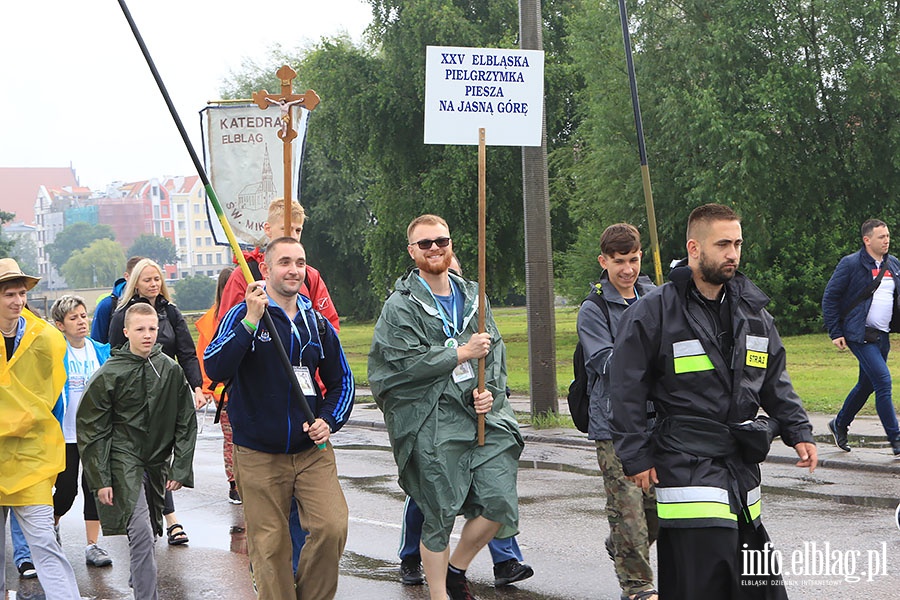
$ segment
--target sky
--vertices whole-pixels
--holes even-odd
[[[0,167],[74,167],[81,185],[103,191],[111,181],[137,181],[156,177],[197,174],[193,164],[117,0],[42,0],[38,2],[6,2],[0,14]],[[263,62],[271,48],[279,43],[286,51],[314,43],[322,37],[345,33],[358,42],[371,19],[370,6],[363,0],[340,0],[252,3],[245,0],[125,0],[198,155],[202,155],[199,111],[211,100],[219,99],[221,86],[231,71],[239,72],[245,58]]]

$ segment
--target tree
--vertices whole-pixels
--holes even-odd
[[[900,20],[896,1],[799,3],[794,5],[767,3],[751,6],[741,0],[713,3],[675,3],[651,0],[634,5],[631,26],[664,263],[684,256],[684,224],[691,209],[707,201],[733,205],[743,218],[745,244],[741,267],[773,299],[769,307],[784,334],[820,329],[819,302],[824,286],[840,255],[859,245],[857,227],[866,217],[890,214],[900,177],[900,55],[897,51]],[[611,222],[626,220],[643,226],[639,170],[619,36],[610,33],[616,16],[613,5],[582,2],[570,18],[573,59],[587,81],[580,103],[585,116],[578,130],[578,159],[570,171],[577,201],[572,211],[583,225],[578,237],[591,238]]]
[[[110,239],[104,238],[93,241],[85,250],[76,250],[61,268],[60,272],[70,287],[75,288],[94,288],[116,279],[124,270],[126,259],[120,245]]]
[[[518,15],[516,4],[507,0],[369,0],[374,14],[368,45],[356,46],[345,38],[326,39],[293,55],[275,50],[268,65],[246,64],[242,73],[232,76],[225,89],[226,97],[248,97],[252,90],[278,88],[273,74],[283,61],[297,66],[300,81],[295,87],[315,89],[323,99],[310,120],[302,186],[302,200],[310,220],[303,237],[312,264],[322,269],[341,315],[374,316],[395,281],[411,264],[406,251],[405,229],[411,219],[425,211],[440,214],[450,222],[455,248],[474,277],[477,251],[477,150],[462,146],[425,146],[423,142],[425,45],[452,45],[517,47]],[[495,303],[524,290],[524,249],[521,195],[521,157],[518,148],[491,147],[488,156],[487,291]],[[547,59],[547,119],[551,147],[564,143],[572,129],[572,91],[581,80],[569,76],[564,42],[566,1],[550,0],[543,3]],[[554,231],[555,249],[566,248],[571,236],[565,196],[560,195],[551,208],[551,216],[563,215]]]
[[[174,288],[177,304],[182,311],[200,310],[204,310],[210,307],[215,300],[216,280],[207,276],[199,275],[195,275],[191,277],[184,278],[174,284]]]
[[[0,255],[5,256],[11,256],[12,250],[16,243],[15,239],[7,239],[1,227],[0,228]],[[11,221],[15,216],[15,214],[3,211],[0,211],[0,226]]]
[[[78,222],[65,227],[55,238],[54,242],[45,247],[49,260],[58,271],[62,272],[62,267],[70,258],[74,252],[86,249],[93,241],[101,239],[115,240],[115,233],[110,225],[94,225],[84,222]]]
[[[2,224],[11,222],[15,217],[15,213],[11,213],[1,210],[0,211],[0,256],[11,256],[12,250],[16,244],[15,240],[7,239],[3,232]]]
[[[15,259],[24,273],[38,273],[38,250],[37,245],[32,236],[24,234],[14,234],[9,238],[13,245],[7,255]]]
[[[173,242],[167,238],[157,236],[149,234],[144,234],[139,236],[128,250],[128,256],[140,256],[151,259],[161,266],[169,264],[175,264],[178,259],[178,255],[177,250]]]
[[[268,67],[245,65],[245,73],[233,75],[224,93],[225,97],[248,97],[257,89],[277,89],[279,82],[274,79],[274,71],[282,64],[301,64],[297,70],[303,81],[302,88],[314,88],[326,99],[312,112],[308,131],[301,184],[301,201],[306,211],[307,219],[302,238],[310,264],[319,269],[327,283],[331,297],[340,315],[366,319],[376,317],[383,296],[375,293],[369,282],[369,269],[364,252],[366,235],[374,220],[365,200],[365,191],[372,178],[370,161],[366,153],[368,134],[364,128],[350,126],[365,113],[367,100],[359,91],[369,87],[373,79],[377,60],[364,49],[353,45],[346,37],[325,39],[299,56],[289,57],[276,50],[270,55]]]

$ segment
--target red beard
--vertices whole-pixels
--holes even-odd
[[[438,263],[433,263],[428,261],[425,256],[416,259],[416,265],[420,270],[433,275],[439,275],[448,271],[452,260],[452,254],[449,252],[445,252],[442,260]]]

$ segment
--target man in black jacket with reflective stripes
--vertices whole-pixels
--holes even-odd
[[[764,308],[769,299],[738,270],[743,239],[739,217],[728,207],[710,203],[692,211],[687,228],[687,264],[681,263],[670,273],[670,282],[651,292],[622,315],[611,362],[612,437],[626,476],[643,488],[656,484],[660,530],[657,543],[659,596],[668,600],[706,598],[787,598],[780,576],[770,576],[772,564],[744,573],[743,553],[759,551],[755,558],[771,556],[768,537],[760,521],[760,467],[775,434],[798,452],[798,466],[814,469],[818,461],[811,425],[785,370],[785,351],[770,314]],[[658,423],[647,432],[647,400],[654,402]],[[761,407],[768,416],[757,416]]]

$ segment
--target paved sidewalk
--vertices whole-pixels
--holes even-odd
[[[819,468],[844,469],[900,474],[900,460],[895,460],[886,436],[878,418],[874,416],[858,416],[850,427],[849,439],[852,451],[848,453],[836,448],[827,425],[834,415],[811,412],[810,416],[819,454]],[[592,448],[595,444],[575,428],[536,429],[529,425],[520,425],[525,442],[531,441],[569,446]],[[368,388],[357,388],[357,399],[360,403],[354,409],[349,422],[355,425],[384,429],[383,415],[374,404],[365,404],[366,397],[372,396]],[[767,462],[796,463],[797,457],[793,449],[776,440],[773,444]],[[509,399],[513,409],[518,412],[530,413],[530,399],[526,396],[514,395]],[[564,397],[559,400],[559,410],[561,414],[568,414],[568,406]]]

